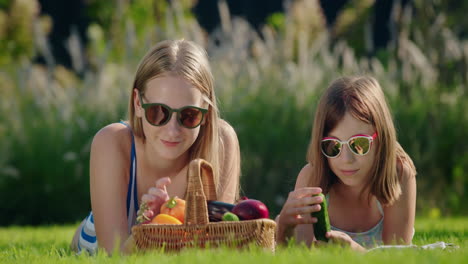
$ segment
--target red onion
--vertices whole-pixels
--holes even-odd
[[[232,213],[236,214],[241,220],[250,220],[264,218],[269,218],[269,213],[268,209],[265,204],[258,200],[252,199],[248,199],[238,203],[232,210]]]

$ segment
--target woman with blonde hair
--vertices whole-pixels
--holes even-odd
[[[238,195],[240,168],[240,155],[238,139],[234,130],[229,124],[220,118],[216,101],[213,79],[206,52],[193,42],[184,40],[167,40],[157,44],[147,53],[139,64],[129,98],[129,118],[127,122],[113,123],[101,129],[95,136],[92,143],[90,157],[90,184],[92,212],[82,223],[77,230],[72,242],[72,248],[79,253],[83,250],[93,253],[100,247],[111,253],[116,245],[122,248],[131,233],[131,227],[136,224],[136,216],[141,202],[145,202],[154,213],[158,215],[160,206],[172,196],[184,197],[187,185],[187,171],[189,162],[196,158],[206,159],[213,167],[219,201],[233,203]]]
[[[298,175],[295,188],[290,194],[277,219],[278,227],[278,241],[283,242],[294,236],[297,241],[305,242],[310,245],[316,241],[312,224],[317,222],[317,217],[311,217],[311,213],[320,211],[321,197],[316,195],[323,192],[328,203],[328,211],[332,231],[326,233],[326,237],[333,242],[349,245],[351,248],[362,251],[369,247],[382,244],[410,244],[414,233],[414,226],[416,195],[416,171],[411,159],[398,143],[392,117],[380,85],[374,78],[363,76],[340,78],[332,83],[321,98],[316,111],[314,124],[307,155],[307,163]]]

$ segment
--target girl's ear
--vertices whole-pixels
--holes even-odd
[[[139,91],[135,88],[133,90],[134,109],[135,114],[137,117],[142,118],[144,114],[144,110],[142,107],[139,95]]]

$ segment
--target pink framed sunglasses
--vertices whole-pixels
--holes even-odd
[[[321,140],[321,150],[324,155],[329,158],[335,158],[339,156],[344,144],[348,145],[349,149],[355,154],[361,156],[368,154],[371,148],[373,140],[378,136],[376,131],[372,136],[368,135],[362,134],[355,135],[351,137],[346,141],[341,141],[334,137],[326,137]]]

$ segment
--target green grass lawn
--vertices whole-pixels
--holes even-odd
[[[260,263],[309,263],[317,261],[324,263],[396,263],[468,263],[468,231],[468,218],[450,218],[448,219],[416,219],[416,233],[412,244],[421,245],[442,241],[453,243],[461,248],[454,250],[419,250],[411,249],[378,251],[365,254],[336,247],[323,248],[319,250],[296,246],[291,246],[287,248],[279,248],[275,254],[256,249],[241,251],[224,249],[200,250],[188,250],[178,254],[164,254],[156,252],[129,256],[116,256],[108,257],[102,254],[92,257],[83,255],[77,256],[69,250],[68,245],[76,226],[16,227],[0,228],[0,263],[141,263],[237,263],[249,264]]]

